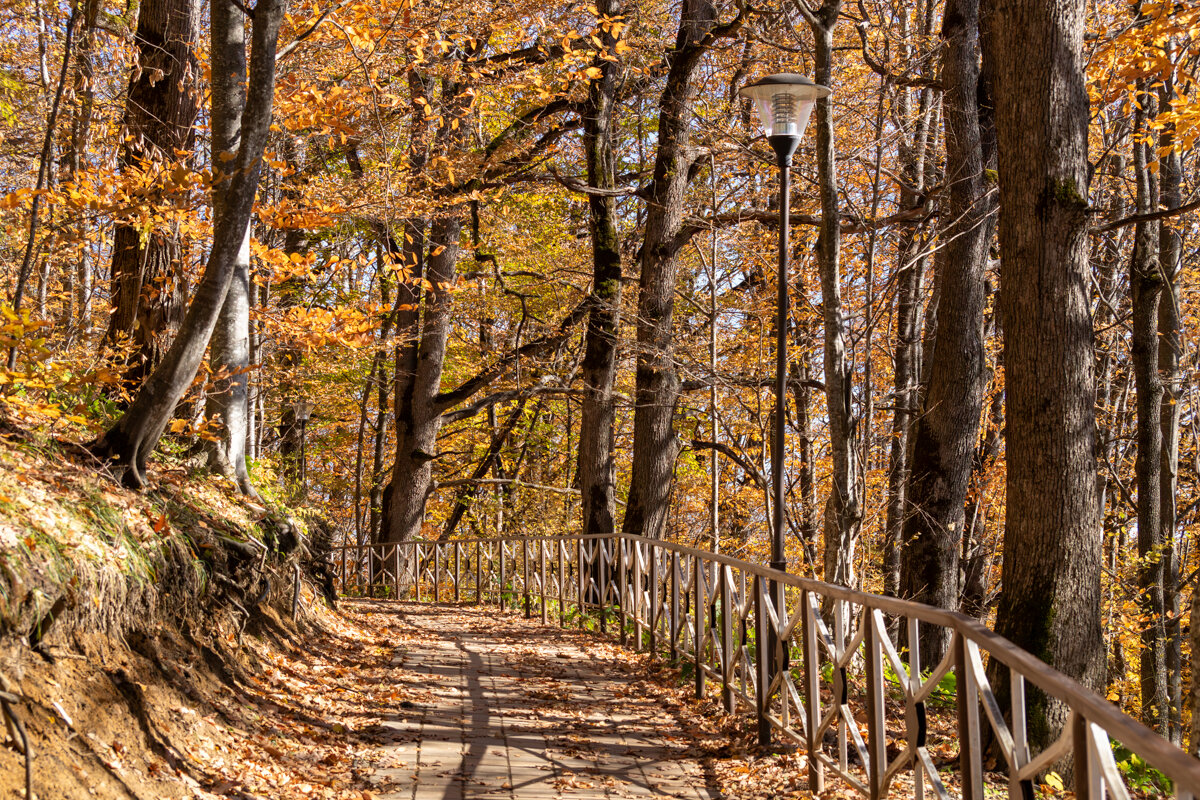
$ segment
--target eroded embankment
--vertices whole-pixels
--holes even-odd
[[[328,610],[322,525],[267,502],[245,502],[217,477],[189,470],[185,464],[158,464],[155,488],[140,495],[123,490],[79,449],[6,426],[0,432],[0,685],[10,711],[6,746],[0,748],[0,797],[24,797],[26,778],[22,736],[29,738],[33,790],[37,797],[362,797],[369,786],[373,698],[360,687],[377,670],[391,670],[391,646],[382,633]],[[301,577],[300,603],[292,609],[296,576]]]

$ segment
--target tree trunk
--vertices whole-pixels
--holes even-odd
[[[206,440],[209,467],[236,482],[239,492],[255,498],[257,493],[251,483],[246,464],[246,447],[249,410],[249,375],[250,365],[249,338],[250,228],[248,224],[237,258],[233,277],[211,339],[210,366],[216,376],[215,385],[207,396],[206,418],[218,427],[214,438]]]
[[[1163,585],[1163,540],[1161,524],[1160,479],[1162,447],[1161,413],[1163,390],[1158,367],[1158,321],[1162,284],[1158,262],[1158,221],[1141,221],[1135,227],[1133,252],[1129,267],[1129,280],[1132,302],[1131,356],[1136,390],[1136,451],[1135,472],[1137,484],[1138,605],[1142,622],[1139,667],[1142,722],[1165,734],[1167,705],[1166,644]],[[1138,214],[1149,214],[1158,208],[1158,180],[1148,170],[1151,145],[1141,139],[1146,135],[1146,120],[1154,113],[1152,96],[1145,90],[1147,81],[1143,79],[1135,112],[1133,164]]]
[[[200,34],[199,5],[193,0],[166,0],[141,6],[135,37],[139,60],[129,86],[124,125],[128,139],[120,159],[122,171],[175,163],[177,152],[191,153],[195,144],[195,123],[199,110],[199,67],[193,46]],[[183,318],[187,288],[183,274],[181,239],[176,231],[152,228],[143,242],[142,233],[132,221],[120,220],[115,227],[112,253],[110,297],[114,308],[104,340],[108,348],[128,343],[133,346],[124,363],[123,377],[127,387],[136,388],[161,361]]]
[[[893,382],[893,417],[888,459],[883,563],[884,595],[899,596],[902,531],[910,470],[910,442],[912,422],[919,403],[921,292],[927,258],[918,226],[907,226],[900,232],[897,247],[897,288]],[[925,200],[918,193],[924,190],[927,153],[932,145],[931,116],[932,92],[926,88],[921,94],[916,115],[915,131],[911,142],[902,143],[900,156],[905,183],[916,191],[901,189],[901,209],[914,209]],[[906,119],[909,104],[907,91],[901,91],[900,119]]]
[[[434,401],[439,391],[451,318],[451,286],[454,281],[462,221],[453,211],[447,211],[431,224],[426,276],[431,288],[424,291],[424,314],[418,339],[411,344],[402,345],[397,357],[395,412],[397,448],[393,471],[389,512],[386,516],[388,525],[381,533],[384,543],[405,542],[419,535],[423,524],[425,507],[432,479],[432,462],[436,454],[437,437],[443,419]],[[399,323],[396,330],[406,330]]]
[[[946,133],[945,188],[940,208],[942,245],[935,255],[938,319],[937,340],[926,344],[928,375],[923,407],[915,425],[910,477],[902,533],[900,596],[942,608],[957,609],[960,592],[959,558],[965,518],[965,504],[986,386],[986,358],[984,336],[985,276],[993,206],[985,176],[978,96],[978,0],[947,0],[942,31],[943,116]],[[949,633],[930,625],[921,640],[922,664],[939,664],[949,644]]]
[[[629,496],[622,528],[625,533],[661,539],[665,531],[674,465],[679,447],[672,423],[680,387],[673,356],[673,318],[679,239],[685,194],[696,155],[690,145],[691,109],[696,91],[695,72],[717,26],[717,10],[712,0],[683,0],[675,47],[667,55],[669,67],[660,103],[654,176],[650,190],[641,255],[637,326],[637,354],[632,471]],[[723,26],[722,30],[735,30],[739,20]]]
[[[817,176],[822,214],[817,247],[818,266],[820,274],[824,331],[824,373],[832,458],[831,492],[826,504],[824,519],[824,581],[847,586],[855,585],[854,552],[859,537],[862,514],[862,489],[858,481],[856,436],[851,419],[852,369],[846,351],[848,328],[842,304],[840,262],[840,229],[833,118],[831,96],[817,100],[815,111]],[[833,32],[840,10],[841,0],[826,0],[815,13],[800,3],[815,39],[815,79],[818,84],[833,87]]]
[[[1182,267],[1182,237],[1178,229],[1169,224],[1163,224],[1160,231],[1159,248],[1159,268],[1163,283],[1158,312],[1158,371],[1164,392],[1161,406],[1160,523],[1163,542],[1163,569],[1166,648],[1165,663],[1168,680],[1168,737],[1176,744],[1182,744],[1182,676],[1183,672],[1180,614],[1180,576],[1179,549],[1176,544],[1180,427],[1183,376],[1180,365],[1184,350],[1179,312],[1179,280]],[[1177,208],[1182,202],[1182,155],[1174,146],[1174,123],[1169,123],[1160,134],[1159,146],[1168,150],[1159,158],[1160,204],[1167,208]],[[1167,106],[1176,96],[1170,83],[1161,88],[1160,105]]]
[[[1083,0],[996,0],[984,21],[984,51],[993,79],[999,160],[1001,279],[999,309],[1004,338],[1007,402],[1006,526],[1003,545],[1002,587],[995,630],[1088,688],[1102,689],[1105,671],[1100,612],[1101,532],[1097,503],[1090,269],[1087,257],[1087,130],[1089,111],[1081,53],[1086,9]],[[1066,707],[1029,685],[1027,703],[1029,740],[1035,751],[1051,743],[1066,721]],[[1009,682],[998,668],[991,685],[1002,690]]]
[[[592,193],[589,198],[593,269],[592,288],[593,304],[589,313],[581,375],[585,393],[582,403],[578,460],[578,477],[582,503],[582,534],[611,534],[615,528],[615,465],[613,452],[615,413],[613,386],[616,373],[617,341],[620,310],[622,268],[620,248],[616,226],[616,202],[613,196]],[[582,114],[584,131],[583,138],[589,186],[602,190],[615,189],[615,163],[611,128],[618,80],[621,70],[618,62],[597,58],[593,64],[602,74],[590,82],[587,104]],[[615,17],[621,14],[620,0],[597,0],[597,10],[603,15]],[[604,33],[604,49],[614,51],[615,40],[611,31]]]
[[[255,11],[249,70],[246,61],[242,10],[229,0],[215,0],[211,3],[212,69],[212,118],[214,141],[239,142],[237,152],[218,153],[214,161],[220,171],[213,189],[213,244],[209,259],[176,339],[157,368],[150,374],[127,411],[93,445],[94,450],[120,470],[124,484],[136,488],[143,487],[147,459],[157,444],[176,405],[196,376],[234,274],[255,199],[263,151],[269,134],[275,77],[275,56],[279,28],[284,14],[285,0],[260,0]]]

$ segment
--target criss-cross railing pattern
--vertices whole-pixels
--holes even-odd
[[[1103,700],[969,617],[916,603],[854,591],[700,550],[630,535],[473,539],[343,547],[340,552],[342,593],[381,593],[401,599],[438,602],[483,602],[522,608],[526,616],[613,633],[626,645],[670,658],[690,670],[698,698],[715,691],[728,712],[747,706],[756,715],[760,742],[769,743],[775,734],[792,740],[806,749],[809,789],[823,792],[827,775],[834,774],[870,800],[906,792],[914,797],[985,799],[984,747],[1004,758],[1010,800],[1033,800],[1035,780],[1069,756],[1074,766],[1076,798],[1130,800],[1133,795],[1112,749],[1116,742],[1169,779],[1174,797],[1185,800],[1200,798],[1200,763]],[[1054,699],[1066,715],[1060,737],[1039,752],[1032,751],[1027,733],[1027,689]],[[946,705],[943,721],[951,727],[958,757],[947,760],[945,747],[931,753],[931,703]],[[921,646],[900,649],[893,637],[900,632],[913,644],[927,631],[943,637],[945,656],[935,665],[920,663]],[[1006,707],[997,699],[987,666],[1001,666],[990,673],[1004,676]]]

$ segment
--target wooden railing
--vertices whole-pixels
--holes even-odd
[[[805,747],[810,790],[821,793],[830,772],[871,800],[906,792],[921,800],[928,791],[941,798],[985,799],[985,743],[1002,756],[1011,800],[1032,800],[1036,780],[1066,758],[1073,762],[1076,798],[1128,800],[1145,786],[1130,787],[1112,749],[1115,742],[1139,758],[1138,781],[1157,770],[1180,800],[1200,798],[1200,763],[1115,707],[969,617],[925,605],[851,590],[688,547],[628,535],[477,539],[343,547],[340,566],[343,593],[378,593],[416,601],[493,603],[520,606],[527,616],[611,632],[625,645],[670,657],[692,671],[697,697],[716,691],[728,712],[743,704],[756,714],[760,742],[782,735]],[[1039,752],[1032,751],[1027,733],[1026,688],[1031,685],[1062,704],[1067,714],[1060,737]],[[945,657],[930,669],[920,663],[920,647],[909,647],[903,655],[888,630],[901,631],[916,643],[929,625],[949,638]],[[930,753],[931,699],[952,696],[955,705],[939,716],[957,741],[957,759]],[[1009,712],[1006,716],[989,682],[985,659],[1008,667]],[[888,758],[889,720],[898,751]]]

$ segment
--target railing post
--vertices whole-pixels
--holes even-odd
[[[732,713],[734,706],[734,695],[733,688],[730,684],[730,669],[733,662],[732,643],[731,587],[732,578],[727,567],[722,568],[719,564],[717,572],[720,583],[720,634],[722,693],[723,705],[727,713]]]
[[[694,629],[693,649],[695,676],[695,693],[697,698],[705,697],[706,681],[703,653],[706,636],[708,618],[706,596],[703,577],[704,565],[703,559],[696,557],[693,561],[693,596],[695,618]]]
[[[394,591],[396,599],[399,600],[399,596],[400,582],[399,577],[401,566],[401,558],[400,554],[401,546],[398,542],[394,547],[393,556],[394,565],[393,574]],[[420,602],[419,591],[416,600]]]
[[[671,589],[669,610],[670,614],[670,643],[669,650],[672,663],[678,661],[678,639],[680,627],[679,610],[679,565],[678,552],[672,549],[670,557],[670,573]]]
[[[627,625],[627,605],[625,601],[627,581],[627,542],[622,538],[614,539],[618,562],[618,580],[617,595],[619,634],[620,645],[624,646],[628,644]]]
[[[461,545],[457,542],[453,543],[454,552],[454,603],[459,604],[461,597],[460,585],[461,581]]]
[[[1101,789],[1099,766],[1091,751],[1089,739],[1088,723],[1081,713],[1073,712],[1070,718],[1073,760],[1073,786],[1076,800],[1103,800],[1104,795]]]
[[[957,631],[954,635],[956,688],[960,750],[960,772],[962,779],[962,800],[984,800],[978,686],[968,650],[968,641]],[[1077,794],[1077,800],[1088,799]]]
[[[661,580],[659,572],[659,555],[656,544],[649,544],[648,549],[650,565],[649,610],[647,623],[649,630],[649,652],[652,658],[657,656],[658,621],[661,609],[659,590]]]
[[[546,580],[547,576],[546,561],[546,539],[541,539],[538,543],[539,555],[540,577],[540,582],[541,624],[546,625],[548,621],[548,612],[546,602]]]
[[[557,583],[556,581],[558,598],[560,627],[566,628],[566,606],[567,584],[566,560],[565,556],[566,548],[566,543],[561,541],[556,541],[555,546],[557,551],[558,573]]]
[[[633,591],[634,595],[633,610],[635,643],[634,647],[635,651],[641,651],[643,646],[644,628],[644,622],[646,611],[645,605],[644,578],[644,562],[642,556],[642,542],[632,541],[633,553],[632,563],[633,571]]]
[[[755,695],[759,746],[766,748],[770,748],[772,735],[769,717],[770,677],[770,664],[773,655],[766,644],[772,639],[769,632],[771,625],[765,607],[766,600],[764,596],[767,591],[766,582],[761,576],[755,575],[751,581],[754,594],[755,632],[755,657],[757,675]]]
[[[522,571],[524,606],[525,619],[530,619],[532,610],[531,603],[529,557],[529,543],[527,539],[521,539],[522,565]]]
[[[433,544],[434,556],[433,573],[434,603],[441,603],[440,581],[441,571],[441,555],[442,549],[440,544]]]
[[[610,560],[608,554],[608,539],[597,540],[598,548],[600,583],[598,596],[599,606],[599,629],[602,634],[607,632],[607,607]]]
[[[909,647],[908,657],[909,675],[907,691],[915,691],[921,682],[922,669],[919,646],[914,645]],[[905,716],[913,721],[906,726],[909,745],[914,748],[924,744],[923,738],[925,734],[916,720],[917,709],[913,707],[912,716],[908,716],[908,708]],[[914,800],[924,800],[925,782],[922,761],[915,757],[912,762],[912,769],[914,785]],[[911,617],[907,619],[908,643],[920,643],[920,623],[918,619]]]
[[[586,595],[586,586],[584,572],[585,562],[584,555],[584,541],[581,537],[577,542],[576,554],[577,560],[577,582],[578,588],[577,599],[577,608],[579,620],[579,626],[582,630],[586,627],[585,614],[585,607],[584,603]]]
[[[821,718],[820,683],[820,660],[817,642],[816,622],[812,596],[808,590],[801,590],[804,673],[806,720],[805,733],[808,752],[808,765],[809,791],[816,796],[824,791],[824,766],[818,757],[822,743],[816,734]]]
[[[369,547],[367,551],[367,571],[366,582],[363,588],[364,595],[370,593],[374,594],[371,586],[376,573],[374,547]]]
[[[482,578],[483,572],[482,568],[483,552],[483,542],[480,540],[476,540],[475,545],[475,598],[477,606],[483,604],[483,585]]]
[[[415,602],[421,602],[420,581],[421,546],[416,543],[413,547],[412,567]],[[401,545],[397,544],[394,553],[396,568],[394,579],[396,583],[396,590],[398,596],[399,588],[400,550]]]
[[[497,542],[499,565],[499,573],[498,602],[500,610],[504,611],[506,607],[506,575],[505,554],[506,546],[503,540]]]
[[[1028,745],[1025,696],[1025,681],[1023,676],[1015,670],[1010,670],[1011,704],[1011,726],[1014,748],[1013,758],[1017,769],[1010,769],[1010,798],[1017,800],[1025,796],[1017,773],[1030,761],[1030,754]]]
[[[886,765],[886,736],[882,652],[880,639],[882,623],[881,613],[874,609],[864,607],[864,643],[865,647],[867,694],[867,734],[868,760],[867,769],[869,796],[870,800],[880,800],[883,792],[883,782]]]

